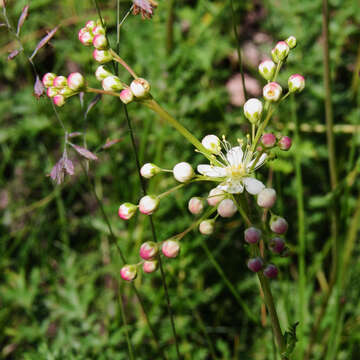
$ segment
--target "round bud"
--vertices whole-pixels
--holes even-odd
[[[56,88],[60,89],[66,86],[67,86],[67,81],[66,77],[62,76],[56,76],[53,81],[53,86]]]
[[[290,49],[291,49],[295,48],[297,44],[297,39],[293,36],[289,36],[291,37],[288,37],[285,41],[288,45]]]
[[[289,92],[293,93],[297,92],[300,93],[305,87],[305,80],[303,76],[299,74],[294,74],[289,77],[288,82]]]
[[[65,103],[65,97],[61,95],[56,95],[51,99],[53,99],[53,103],[57,106],[60,107],[64,105]]]
[[[95,21],[91,20],[90,20],[85,24],[85,28],[91,31],[92,30],[93,30],[96,26],[97,25]]]
[[[194,173],[193,169],[189,163],[185,162],[181,162],[181,163],[176,164],[173,169],[173,174],[175,179],[180,182],[183,183],[188,181],[192,179],[194,175]]]
[[[203,202],[201,198],[197,197],[193,197],[189,200],[188,207],[189,210],[192,214],[197,215],[203,212]]]
[[[270,229],[275,233],[279,234],[283,234],[287,231],[288,227],[288,223],[287,222],[284,218],[277,216],[272,216],[270,220]]]
[[[280,149],[284,151],[288,151],[290,148],[292,144],[292,141],[290,137],[286,136],[282,136],[278,142],[278,146]]]
[[[266,133],[262,135],[261,140],[261,144],[266,148],[271,148],[275,145],[277,140],[274,134],[270,133]]]
[[[133,217],[137,210],[137,206],[131,203],[124,203],[120,205],[118,212],[119,217],[124,220],[128,220]]]
[[[274,52],[277,58],[281,61],[285,60],[289,53],[290,49],[289,45],[284,41],[279,41],[276,45],[274,49]]]
[[[150,89],[150,85],[148,81],[144,79],[140,78],[136,78],[138,79],[133,80],[130,85],[131,90],[134,96],[140,98],[144,97],[149,93]]]
[[[154,213],[153,212],[157,210],[160,201],[158,197],[150,195],[146,195],[140,199],[139,206],[139,208],[140,212],[146,215],[150,215]]]
[[[93,41],[93,45],[96,49],[103,50],[107,49],[108,47],[108,43],[106,38],[105,35],[101,34],[98,34],[94,36]]]
[[[67,86],[64,87],[58,90],[60,95],[64,96],[64,98],[66,98],[70,97],[74,95],[74,91],[72,90]]]
[[[201,234],[206,235],[211,235],[214,231],[215,221],[213,220],[203,220],[199,225],[199,230]]]
[[[95,60],[96,61],[102,64],[112,61],[112,57],[111,53],[107,50],[101,50],[95,49],[93,52],[93,57]]]
[[[276,192],[274,189],[270,188],[265,188],[258,194],[257,199],[257,203],[260,207],[268,209],[274,206],[274,205],[276,201]]]
[[[50,87],[48,88],[46,93],[48,97],[53,98],[55,96],[59,94],[59,90],[54,87]]]
[[[271,279],[272,279],[276,278],[278,274],[278,270],[276,266],[272,264],[268,264],[265,268],[263,272],[265,276]]]
[[[285,242],[282,238],[278,237],[275,237],[271,239],[269,243],[269,247],[271,251],[277,254],[281,254],[285,248]]]
[[[259,72],[263,78],[267,80],[271,80],[273,77],[275,73],[276,68],[276,64],[271,60],[267,59],[268,60],[265,60],[260,63],[258,68]]]
[[[137,275],[137,269],[135,265],[125,265],[121,268],[120,273],[120,274],[123,280],[130,281],[131,281],[135,279]]]
[[[156,243],[154,242],[146,242],[141,245],[139,253],[141,258],[145,260],[153,260],[158,254],[158,247]]]
[[[208,196],[207,201],[210,206],[215,206],[221,201],[224,199],[224,191],[221,190],[217,188],[215,188],[210,191]]]
[[[143,271],[146,273],[150,273],[155,272],[158,268],[158,262],[157,260],[154,260],[150,261],[145,261],[143,264]]]
[[[100,34],[104,35],[105,33],[105,29],[100,25],[102,24],[98,24],[95,28],[93,28],[92,32],[94,35],[98,35]]]
[[[70,89],[74,91],[78,91],[85,87],[85,81],[83,75],[80,73],[79,72],[75,72],[70,74],[67,79],[67,84]]]
[[[237,208],[233,200],[229,199],[223,199],[218,206],[217,211],[220,216],[224,218],[228,218],[233,216],[236,213],[237,209]]]
[[[279,84],[275,82],[271,82],[264,86],[263,91],[263,96],[265,99],[266,100],[275,102],[279,100],[282,93],[282,89],[280,85]]]
[[[133,99],[134,97],[132,92],[130,88],[126,88],[120,92],[120,100],[125,104],[126,104],[130,103]]]
[[[93,35],[88,31],[84,31],[82,28],[79,32],[79,39],[82,44],[86,46],[91,46],[92,44],[93,39]]]
[[[255,124],[260,120],[263,108],[262,102],[259,100],[255,98],[250,98],[244,105],[244,113],[246,118],[253,124]]]
[[[143,165],[140,170],[141,176],[148,179],[153,177],[155,175],[162,171],[161,170],[159,167],[154,164],[150,163],[147,163]]]
[[[216,155],[220,153],[221,149],[220,143],[220,139],[215,135],[206,135],[202,140],[202,144],[207,150]]]
[[[256,257],[256,258],[249,259],[247,263],[247,266],[251,271],[256,272],[260,271],[262,269],[263,263],[262,259],[260,257]]]
[[[43,76],[42,81],[42,82],[46,89],[53,86],[54,79],[56,78],[56,74],[52,73],[47,73]]]
[[[95,73],[96,79],[99,81],[101,81],[108,77],[113,75],[110,71],[106,70],[104,66],[102,65],[100,65],[97,69]]]
[[[174,258],[178,256],[180,250],[180,246],[178,242],[174,240],[167,240],[163,242],[162,248],[162,252],[164,255],[165,256],[169,258]]]
[[[123,86],[120,80],[117,76],[112,75],[107,77],[102,81],[102,86],[105,91],[119,91],[123,89]]]
[[[246,242],[250,244],[257,244],[261,237],[261,230],[258,229],[254,227],[249,227],[251,228],[247,228],[244,232],[244,237]]]

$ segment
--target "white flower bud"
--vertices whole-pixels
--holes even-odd
[[[263,96],[265,99],[266,100],[275,102],[279,100],[282,93],[282,89],[280,85],[279,84],[275,82],[271,82],[264,86],[263,91]]]
[[[218,214],[222,217],[227,218],[231,217],[236,213],[237,209],[237,208],[233,200],[229,199],[225,199],[221,201],[217,209]]]
[[[139,206],[139,208],[140,212],[146,215],[150,215],[154,213],[153,212],[157,210],[160,201],[158,197],[149,195],[146,195],[140,199]]]
[[[216,155],[220,153],[221,149],[220,143],[220,139],[215,135],[206,135],[202,140],[202,145],[208,150],[212,153]]]
[[[124,204],[120,205],[118,212],[119,217],[124,220],[128,220],[133,217],[137,210],[137,206],[131,203],[122,203]]]
[[[215,206],[221,201],[224,199],[224,195],[225,195],[224,191],[221,190],[217,188],[215,188],[210,191],[208,196],[207,201],[210,206]]]
[[[54,79],[56,78],[56,74],[52,73],[47,73],[43,76],[42,80],[43,84],[46,88],[49,88],[53,86]]]
[[[102,82],[102,86],[105,91],[119,91],[123,89],[123,86],[119,78],[113,75],[106,77]]]
[[[290,49],[289,45],[284,41],[279,41],[276,45],[274,49],[274,53],[279,60],[281,61],[285,60],[289,53]]]
[[[215,222],[214,220],[205,220],[200,223],[199,228],[200,233],[204,235],[210,235],[214,232],[214,228]]]
[[[193,197],[189,200],[188,207],[189,210],[192,214],[196,215],[200,214],[203,210],[203,202],[201,198],[197,197]]]
[[[96,61],[102,64],[112,61],[113,58],[112,57],[111,53],[107,50],[101,50],[95,49],[93,52],[93,57],[95,60]]]
[[[76,72],[70,74],[67,79],[67,83],[69,88],[74,91],[78,91],[84,87],[85,85],[85,80],[82,74],[78,72]]]
[[[294,74],[289,77],[288,82],[289,90],[292,94],[294,92],[298,92],[300,93],[305,87],[305,80],[303,76],[298,74]]]
[[[253,124],[255,124],[260,120],[263,108],[262,102],[259,100],[255,98],[250,98],[244,105],[244,113],[246,118]]]
[[[297,39],[293,36],[289,36],[291,37],[288,37],[285,41],[288,45],[290,48],[291,49],[295,48],[297,44]]]
[[[276,201],[276,192],[274,189],[270,188],[265,188],[258,194],[257,199],[257,203],[260,207],[267,208],[272,208]]]
[[[276,65],[273,61],[268,59],[269,60],[264,60],[264,61],[260,63],[258,68],[260,73],[264,79],[269,80],[271,80],[273,77],[276,69]]]
[[[148,179],[161,172],[161,169],[157,166],[155,164],[149,163],[147,163],[143,165],[140,170],[141,176]]]
[[[98,34],[94,36],[93,41],[93,46],[97,49],[104,50],[108,48],[108,43],[106,38],[105,35],[102,34]]]
[[[150,85],[147,80],[140,78],[136,78],[138,79],[133,80],[130,85],[131,90],[134,96],[140,98],[144,97],[149,93],[150,89]]]
[[[173,174],[176,180],[182,183],[189,181],[194,175],[194,171],[190,164],[186,162],[182,162],[177,164],[176,164],[173,169]]]
[[[107,70],[105,68],[103,65],[100,65],[97,69],[95,73],[96,78],[98,81],[102,81],[103,80],[107,77],[112,76],[113,74]]]

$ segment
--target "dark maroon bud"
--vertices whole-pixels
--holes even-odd
[[[254,227],[249,227],[251,228],[247,228],[244,232],[244,237],[246,242],[251,244],[255,244],[256,243],[260,240],[261,236],[261,231],[258,229]]]
[[[271,239],[269,243],[269,247],[271,251],[277,254],[281,254],[283,251],[285,247],[285,242],[282,238],[278,237],[275,237]]]
[[[268,264],[270,265],[267,265],[263,272],[265,276],[271,279],[276,278],[278,274],[278,270],[276,266],[272,264]]]
[[[251,271],[256,272],[260,271],[263,265],[263,262],[261,258],[260,257],[256,257],[256,258],[249,259],[247,263],[247,266]]]

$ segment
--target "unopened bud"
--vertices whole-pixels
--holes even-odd
[[[103,50],[107,49],[108,47],[108,43],[106,38],[105,35],[101,34],[98,34],[94,36],[93,41],[93,45],[96,49]]]
[[[276,266],[272,264],[268,264],[265,268],[263,272],[265,276],[271,279],[272,279],[276,278],[278,274],[278,270]]]
[[[236,213],[237,209],[237,208],[233,200],[229,199],[225,199],[221,201],[217,209],[218,214],[222,217],[224,218],[228,218],[231,217]]]
[[[112,75],[107,77],[102,81],[102,86],[105,91],[119,91],[123,89],[123,86],[120,80],[117,76]]]
[[[124,104],[128,104],[129,103],[133,100],[134,96],[130,88],[126,88],[120,92],[120,99]]]
[[[175,179],[180,182],[183,183],[188,181],[192,179],[194,175],[194,171],[190,164],[186,162],[182,162],[177,164],[176,164],[173,169],[173,174]]]
[[[202,140],[202,144],[207,150],[216,155],[220,153],[221,149],[220,143],[220,139],[215,135],[206,135]]]
[[[271,251],[277,254],[281,254],[285,248],[285,242],[282,238],[278,237],[275,237],[271,239],[269,243],[269,247]]]
[[[143,264],[143,271],[146,273],[150,273],[155,272],[158,268],[158,262],[157,260],[154,260],[150,261],[145,261]]]
[[[278,146],[281,150],[285,151],[289,150],[292,144],[292,141],[290,137],[286,136],[282,136],[278,142]]]
[[[81,29],[78,36],[81,43],[86,46],[91,46],[92,44],[93,39],[93,35],[88,31],[85,29]]]
[[[263,91],[263,96],[265,99],[266,100],[275,102],[279,100],[282,93],[282,89],[280,85],[279,84],[275,82],[272,82],[264,86]]]
[[[77,72],[70,74],[67,79],[67,83],[69,88],[74,91],[78,91],[85,87],[85,81],[83,76],[81,73]]]
[[[99,65],[95,73],[96,79],[99,81],[101,81],[108,77],[113,75],[110,71],[106,70],[104,66],[103,65]]]
[[[289,92],[293,93],[297,92],[300,93],[305,87],[305,80],[303,76],[299,74],[294,74],[289,77],[288,82]]]
[[[72,90],[67,86],[64,87],[58,90],[60,95],[64,96],[64,98],[66,98],[70,97],[75,94],[74,93],[73,90]]]
[[[146,195],[140,199],[139,206],[139,208],[140,212],[146,215],[150,215],[154,213],[153,212],[157,210],[160,201],[158,197],[150,195]]]
[[[98,62],[102,64],[112,61],[113,58],[112,57],[111,53],[107,50],[101,50],[95,49],[93,52],[93,58]]]
[[[149,93],[150,89],[150,85],[148,81],[144,79],[140,78],[136,78],[138,79],[133,80],[130,85],[131,90],[134,96],[140,98],[144,97]]]
[[[53,99],[53,103],[57,106],[60,107],[64,105],[65,103],[65,97],[61,95],[56,95],[51,99]]]
[[[130,281],[134,280],[136,278],[137,274],[137,267],[134,265],[125,265],[121,268],[120,273],[120,274],[123,280]]]
[[[274,205],[276,201],[276,192],[274,189],[270,188],[265,188],[258,194],[257,199],[257,203],[260,207],[268,209],[274,206]]]
[[[280,61],[280,60],[277,56],[275,50],[275,49],[274,47],[271,51],[271,55],[274,62],[274,63],[278,64]]]
[[[270,220],[270,229],[275,233],[279,234],[283,234],[287,231],[288,227],[288,223],[287,222],[284,218],[277,216],[272,216]]]
[[[53,85],[53,86],[59,89],[63,88],[63,87],[67,86],[67,81],[66,77],[62,76],[57,76],[54,78]]]
[[[193,197],[189,200],[188,207],[189,210],[192,214],[197,215],[203,212],[203,202],[201,198],[197,197]]]
[[[46,89],[53,86],[54,79],[56,78],[56,74],[52,73],[47,73],[43,76],[42,81],[42,82]]]
[[[162,252],[164,255],[165,256],[169,258],[174,258],[178,256],[180,249],[180,247],[179,242],[178,242],[174,240],[165,240],[162,246]]]
[[[221,190],[217,188],[213,188],[209,193],[208,198],[207,196],[207,201],[210,206],[215,206],[221,201],[224,199],[224,195],[225,195],[224,191]]]
[[[156,243],[154,242],[146,242],[141,245],[139,255],[140,253],[140,257],[145,260],[151,260],[155,258],[158,254],[158,247]]]
[[[262,135],[261,140],[261,144],[266,148],[271,148],[275,145],[277,140],[275,135],[271,133],[266,133]]]
[[[98,35],[100,34],[104,35],[105,34],[105,30],[102,26],[101,24],[98,24],[92,31],[94,35]]]
[[[214,232],[215,222],[214,220],[203,220],[199,225],[199,230],[201,234],[206,235],[210,235]]]
[[[293,36],[289,36],[291,37],[288,37],[285,41],[288,45],[290,49],[291,49],[295,48],[297,44],[297,39]]]
[[[258,68],[259,72],[263,78],[267,80],[271,80],[273,77],[275,73],[276,68],[276,64],[271,60],[267,59],[269,60],[265,60],[260,63]]]
[[[118,212],[119,217],[124,220],[128,220],[133,217],[137,210],[137,206],[131,203],[122,203],[124,204],[120,205]]]
[[[92,31],[96,26],[97,25],[95,21],[91,20],[90,20],[85,24],[85,28]]]
[[[52,98],[57,95],[59,95],[59,90],[54,87],[50,87],[48,88],[46,93],[48,97]]]
[[[274,49],[274,52],[277,58],[281,61],[285,60],[289,53],[290,49],[289,45],[284,41],[279,41],[276,45]]]
[[[258,229],[254,227],[249,227],[251,228],[247,228],[244,232],[244,238],[246,242],[250,244],[254,244],[258,243],[261,237],[261,230]]]
[[[150,163],[147,163],[143,165],[140,170],[141,176],[148,179],[153,177],[155,175],[162,171],[161,170],[159,167],[154,164]]]
[[[263,108],[262,102],[256,98],[252,98],[247,101],[244,105],[244,113],[246,118],[253,124],[255,124],[260,120]]]
[[[247,263],[247,266],[251,271],[256,272],[260,271],[262,269],[263,263],[262,259],[260,257],[256,257],[256,258],[249,259]]]

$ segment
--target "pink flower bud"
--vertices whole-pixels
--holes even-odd
[[[276,64],[271,60],[267,59],[267,60],[262,61],[259,65],[258,69],[263,78],[267,80],[271,80],[273,77],[275,73],[276,68]]]
[[[102,64],[112,61],[112,57],[111,53],[107,50],[101,50],[95,49],[93,52],[93,58],[98,62]]]
[[[270,133],[266,133],[262,135],[261,140],[262,145],[266,148],[272,148],[276,143],[276,138],[274,134]]]
[[[126,88],[120,92],[120,100],[125,104],[126,104],[130,103],[133,99],[134,97],[132,92],[130,88]]]
[[[149,195],[145,195],[147,196],[142,197],[139,203],[139,208],[140,212],[146,215],[150,215],[157,210],[160,201],[158,197]]]
[[[100,34],[104,35],[105,34],[105,30],[102,26],[98,24],[92,31],[94,35],[98,35]]]
[[[278,274],[278,270],[276,266],[272,264],[268,264],[270,265],[267,265],[263,272],[265,276],[271,279],[276,278]]]
[[[86,21],[85,27],[86,29],[91,31],[92,30],[97,26],[95,25],[97,25],[95,21],[91,20],[90,19],[87,23]]]
[[[262,259],[260,257],[256,257],[256,258],[249,259],[247,263],[247,266],[251,271],[256,272],[260,271],[262,269],[263,263]]]
[[[269,243],[269,247],[271,251],[277,254],[281,254],[285,248],[285,242],[282,238],[278,237],[275,237],[271,239]]]
[[[188,207],[189,210],[192,214],[197,215],[203,212],[203,202],[201,198],[197,197],[193,197],[189,200]]]
[[[284,151],[288,151],[290,148],[292,144],[292,141],[290,137],[286,136],[282,136],[278,142],[278,146],[280,149]]]
[[[285,60],[289,53],[290,49],[288,44],[284,41],[279,41],[276,45],[274,49],[274,52],[277,58],[281,61]]]
[[[210,191],[208,196],[207,201],[210,206],[215,206],[221,201],[224,199],[224,195],[225,195],[224,191],[221,190],[217,188],[215,188]]]
[[[140,78],[136,78],[138,79],[133,80],[130,85],[131,90],[134,96],[140,98],[144,97],[149,93],[150,89],[150,85],[148,81],[144,79]]]
[[[270,220],[270,229],[275,233],[279,234],[283,234],[287,231],[288,227],[288,223],[287,222],[284,218],[277,216],[272,216]]]
[[[204,220],[200,223],[199,228],[199,230],[201,234],[206,235],[210,235],[214,232],[214,228],[215,222],[214,220]]]
[[[293,36],[289,36],[291,37],[288,37],[285,41],[288,45],[290,49],[291,49],[295,48],[297,44],[297,39]]]
[[[74,72],[69,75],[67,79],[67,84],[70,89],[74,91],[78,91],[85,87],[85,81],[83,76],[82,74],[78,72]]]
[[[143,271],[146,273],[150,273],[155,272],[158,268],[158,262],[157,260],[154,260],[150,261],[145,261],[143,264]]]
[[[169,258],[174,258],[178,256],[180,250],[180,246],[178,242],[174,240],[165,240],[162,246],[162,252],[164,255],[165,256]]]
[[[96,49],[103,50],[107,49],[108,47],[108,43],[106,38],[105,35],[101,34],[98,34],[94,36],[93,41],[93,45]]]
[[[247,228],[244,232],[244,237],[246,242],[250,244],[257,244],[260,239],[262,234],[260,230],[254,227],[249,227],[251,228]]]
[[[53,85],[54,87],[60,89],[66,86],[67,86],[67,79],[63,76],[57,76],[54,78]]]
[[[57,106],[60,107],[64,105],[65,104],[65,100],[64,96],[60,95],[56,95],[51,99],[53,99],[53,103]]]
[[[272,207],[275,204],[276,200],[276,192],[274,189],[270,188],[265,188],[258,194],[257,199],[257,203],[260,207],[268,209]]]
[[[110,71],[106,70],[104,66],[103,65],[99,65],[95,73],[96,79],[99,81],[101,81],[108,77],[113,75]]]
[[[279,84],[275,82],[271,82],[266,85],[265,86],[263,89],[263,96],[266,100],[275,102],[279,100],[282,93],[282,89],[280,85]]]
[[[222,217],[227,218],[231,217],[236,213],[237,209],[237,208],[233,200],[229,199],[225,199],[221,201],[217,209],[218,214]]]
[[[42,81],[43,85],[47,88],[52,87],[53,85],[54,79],[56,78],[56,74],[52,73],[47,73],[43,76]]]
[[[135,265],[125,265],[121,268],[120,273],[120,274],[123,280],[130,281],[131,281],[135,279],[137,275],[137,269]]]
[[[154,242],[149,241],[142,244],[140,248],[140,252],[139,253],[141,258],[145,260],[151,260],[155,258],[157,256],[158,252],[158,247],[156,243]]]
[[[50,87],[48,88],[46,93],[49,98],[53,98],[54,96],[59,95],[59,90],[53,87]]]
[[[288,82],[289,92],[293,93],[297,92],[300,93],[305,87],[305,80],[303,76],[299,74],[294,74],[289,77]]]
[[[154,176],[160,172],[161,172],[161,169],[157,166],[154,164],[150,163],[146,163],[141,167],[140,172],[141,176],[148,179],[152,178]]]
[[[86,46],[91,46],[92,44],[93,39],[93,35],[88,31],[81,29],[78,36],[81,43]]]
[[[105,91],[119,91],[123,89],[123,86],[120,80],[117,76],[112,75],[107,77],[102,81],[102,86]]]
[[[194,175],[194,171],[190,164],[186,162],[182,162],[177,164],[176,164],[173,169],[173,174],[175,179],[180,182],[183,183],[188,181],[192,179]]]
[[[124,220],[128,220],[133,217],[137,210],[137,206],[133,204],[129,203],[122,203],[124,204],[120,205],[118,212],[119,217]]]

